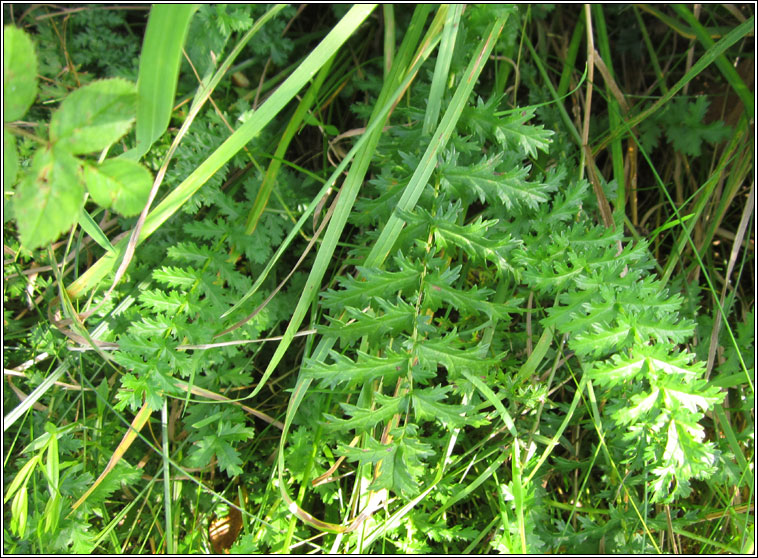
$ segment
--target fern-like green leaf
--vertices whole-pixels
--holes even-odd
[[[387,378],[387,381],[391,381],[407,371],[409,358],[407,354],[390,352],[384,357],[374,356],[358,351],[358,357],[355,361],[334,351],[329,351],[334,364],[328,364],[307,358],[304,363],[304,369],[306,374],[320,381],[321,385],[331,388],[343,383],[354,382],[359,385],[365,382],[381,377]]]
[[[482,415],[466,416],[472,409],[470,405],[451,404],[443,403],[452,389],[452,386],[436,386],[419,390],[413,390],[411,397],[412,406],[416,417],[420,419],[440,421],[444,425],[450,428],[458,427],[467,424],[477,427],[488,423]]]
[[[348,277],[340,280],[343,290],[338,291],[329,289],[323,296],[323,303],[326,307],[340,310],[347,306],[362,308],[374,297],[385,298],[398,292],[402,293],[410,288],[418,285],[421,271],[420,267],[399,256],[396,260],[400,267],[400,271],[390,271],[358,267],[359,279]]]
[[[435,367],[440,364],[446,367],[449,373],[456,377],[455,372],[462,370],[467,370],[475,374],[479,374],[486,377],[492,367],[496,365],[497,359],[483,358],[484,350],[478,345],[467,348],[461,343],[455,331],[442,338],[419,341],[414,347],[414,352],[422,366],[429,368]]]
[[[346,318],[342,321],[329,317],[331,325],[318,327],[319,333],[337,336],[346,344],[350,344],[362,337],[367,337],[370,343],[375,343],[380,338],[385,335],[393,336],[411,329],[415,316],[415,308],[400,299],[393,305],[382,299],[377,299],[376,302],[379,308],[378,312],[366,312],[350,307],[345,307]]]
[[[350,419],[340,419],[332,415],[324,413],[324,417],[328,420],[327,427],[338,431],[352,429],[358,432],[363,432],[368,430],[378,423],[387,421],[393,416],[407,411],[409,400],[408,396],[393,397],[384,395],[380,393],[375,393],[374,396],[379,407],[374,409],[369,409],[345,403],[340,404],[345,413],[351,417]]]

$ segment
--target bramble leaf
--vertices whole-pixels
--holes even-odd
[[[52,117],[50,123],[50,139],[54,144],[64,146],[72,154],[84,154],[102,150],[118,140],[128,132],[136,117],[137,90],[134,84],[124,79],[114,78],[94,82],[78,89],[69,94]]]
[[[111,207],[123,216],[131,216],[139,214],[147,201],[148,195],[152,186],[152,177],[148,169],[138,163],[124,159],[109,159],[98,165],[84,164],[84,179],[88,190],[94,201],[103,207]]]
[[[84,189],[81,177],[79,161],[63,148],[39,148],[33,159],[30,171],[25,179],[17,185],[13,208],[23,244],[31,250],[54,240],[73,225],[77,218],[84,201]]]
[[[37,58],[33,42],[27,33],[14,25],[5,25],[3,33],[3,115],[4,122],[11,122],[19,119],[25,114],[36,98],[37,92]]]

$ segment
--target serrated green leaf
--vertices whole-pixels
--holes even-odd
[[[534,116],[536,107],[531,106],[518,108],[504,112],[496,112],[497,107],[503,96],[493,96],[485,103],[480,98],[476,107],[467,107],[462,116],[462,123],[482,139],[486,138],[494,139],[503,147],[511,149],[519,149],[526,155],[535,157],[538,149],[546,152],[549,146],[551,136],[555,133],[551,130],[544,130],[543,126],[528,125],[525,123]]]
[[[700,157],[702,141],[706,141],[712,144],[730,137],[731,129],[722,122],[715,122],[705,125],[704,120],[708,109],[709,101],[706,96],[697,96],[693,102],[684,97],[677,97],[667,106],[667,110],[660,115],[661,121],[665,123],[666,136],[676,150],[693,157]]]
[[[636,378],[642,371],[646,361],[645,357],[641,355],[632,356],[628,356],[624,354],[617,354],[612,356],[610,360],[596,363],[588,373],[591,379],[601,385],[615,385]]]
[[[3,36],[3,116],[4,122],[19,120],[27,111],[36,97],[37,91],[37,59],[32,41],[27,33],[13,25],[5,25]]]
[[[526,122],[532,118],[535,112],[535,106],[513,109],[496,123],[494,133],[497,140],[503,147],[509,147],[518,146],[527,155],[537,157],[537,149],[547,153],[552,136],[555,133],[551,130],[545,130],[543,126],[527,125]]]
[[[690,381],[700,377],[705,373],[705,364],[699,361],[694,361],[694,357],[691,353],[676,351],[673,345],[659,344],[654,345],[641,345],[635,346],[635,353],[642,357],[646,358],[652,371],[656,371],[662,373],[661,375],[669,375],[679,377]]]
[[[475,312],[480,312],[489,318],[510,319],[510,311],[516,310],[512,305],[494,304],[487,299],[495,293],[491,289],[474,287],[468,290],[456,289],[444,282],[439,275],[430,275],[424,282],[425,303],[433,310],[449,305],[460,311]]]
[[[395,335],[410,329],[415,317],[415,308],[400,299],[395,306],[381,299],[377,299],[377,305],[381,308],[377,313],[367,313],[351,307],[344,307],[347,315],[343,322],[329,317],[331,325],[317,327],[320,334],[339,336],[345,343],[349,344],[362,337],[366,336],[372,343],[377,341],[383,335]]]
[[[479,420],[471,420],[475,417],[467,417],[466,414],[472,410],[471,406],[466,405],[441,403],[447,398],[447,394],[451,391],[452,386],[436,386],[422,389],[414,389],[411,395],[411,403],[416,417],[420,419],[438,420],[447,427],[452,428],[474,423],[481,424]]]
[[[160,314],[153,316],[142,316],[140,320],[132,322],[129,327],[129,331],[130,335],[137,337],[158,336],[163,335],[168,331],[174,332],[176,325],[176,320]]]
[[[602,355],[606,355],[613,349],[625,348],[630,341],[632,332],[630,325],[627,323],[622,323],[612,326],[604,323],[602,324],[593,324],[586,330],[572,336],[569,343],[571,348],[579,355],[586,355],[590,354],[596,358]]]
[[[470,202],[477,198],[482,202],[505,203],[509,209],[515,205],[521,205],[522,201],[531,207],[535,200],[519,195],[528,174],[528,169],[519,165],[502,172],[496,172],[497,167],[502,163],[502,154],[498,153],[492,156],[484,156],[479,163],[464,165],[459,162],[459,154],[453,150],[440,165],[438,170],[442,186],[463,199]],[[540,197],[541,202],[547,201],[547,197]]]
[[[213,257],[213,252],[211,248],[205,245],[199,246],[193,242],[180,242],[171,246],[170,246],[167,252],[168,256],[176,260],[190,262],[195,262],[202,265],[209,259]]]
[[[176,314],[182,311],[186,312],[189,309],[185,303],[185,299],[181,293],[174,291],[164,292],[155,288],[154,290],[146,290],[139,294],[139,301],[157,312],[164,312],[168,314]]]
[[[409,361],[409,355],[386,350],[383,357],[373,356],[357,350],[357,360],[351,359],[333,351],[329,353],[335,364],[326,364],[316,360],[306,359],[304,369],[305,374],[321,381],[321,385],[332,388],[342,383],[354,382],[358,385],[382,376],[388,382],[394,381],[399,375],[406,373]],[[420,381],[414,369],[413,377],[415,381]]]
[[[69,229],[76,221],[84,201],[84,190],[79,169],[80,162],[64,149],[56,148],[50,149],[42,148],[35,154],[29,174],[17,187],[14,202],[14,216],[18,224],[23,245],[29,249],[33,249],[53,241],[62,233]]]
[[[349,419],[340,419],[329,414],[323,414],[328,421],[326,427],[336,430],[342,430],[353,429],[358,432],[362,432],[367,430],[380,422],[385,422],[396,414],[407,412],[408,402],[408,396],[395,397],[387,396],[376,392],[375,397],[379,408],[369,409],[345,403],[339,403],[345,413],[352,417]]]
[[[133,216],[139,214],[146,203],[153,181],[150,171],[139,163],[123,159],[109,159],[98,165],[84,164],[84,179],[90,194],[95,202],[104,207],[111,207],[123,216]]]
[[[53,143],[64,146],[70,152],[76,154],[86,154],[106,148],[126,134],[135,120],[137,96],[136,86],[127,80],[116,78],[94,82],[74,91],[66,97],[59,108],[53,115],[50,122],[50,138]]]
[[[697,414],[699,409],[704,412],[712,409],[715,405],[723,400],[724,395],[718,387],[714,386],[709,387],[706,381],[702,379],[691,383],[683,383],[674,378],[667,378],[668,381],[664,381],[661,387],[663,391],[667,407],[674,408],[674,403],[686,409],[693,414]]]
[[[618,424],[633,424],[644,419],[645,415],[653,409],[660,396],[660,390],[654,387],[649,393],[645,392],[631,396],[628,404],[611,415]]]
[[[430,445],[420,441],[413,435],[417,430],[409,425],[405,429],[397,428],[390,431],[394,439],[388,444],[384,444],[372,438],[367,439],[366,448],[355,448],[341,444],[338,448],[338,453],[346,456],[349,461],[357,461],[361,464],[370,464],[377,465],[378,475],[370,486],[368,490],[376,491],[384,489],[391,490],[405,497],[411,497],[419,492],[419,478],[423,472],[423,460],[435,454]]]
[[[357,308],[363,308],[372,297],[384,297],[398,292],[402,292],[411,287],[418,284],[420,271],[417,267],[408,265],[401,271],[390,271],[358,267],[359,279],[349,277],[339,280],[344,289],[340,291],[330,290],[323,294],[323,304],[329,308],[341,309],[348,305]]]
[[[168,286],[181,287],[192,287],[198,279],[200,273],[190,266],[185,268],[173,266],[164,266],[153,271],[152,275],[155,280]]]
[[[487,236],[487,230],[494,225],[496,221],[483,221],[481,217],[472,223],[463,226],[441,220],[434,220],[434,238],[439,247],[455,246],[461,249],[469,256],[480,261],[491,261],[495,266],[499,273],[516,273],[509,257],[511,252],[520,245],[520,241],[514,239],[509,235],[492,235],[499,237],[493,240]]]
[[[653,339],[660,343],[680,343],[691,337],[694,330],[694,323],[690,320],[679,320],[675,322],[678,316],[675,314],[660,314],[649,309],[630,318],[629,321],[643,339]]]
[[[430,339],[418,342],[414,347],[414,353],[422,364],[426,366],[435,366],[440,363],[447,368],[449,373],[454,373],[459,370],[466,370],[485,376],[498,361],[482,357],[482,349],[479,345],[469,348],[463,348],[456,333],[452,332],[451,334],[441,339]]]

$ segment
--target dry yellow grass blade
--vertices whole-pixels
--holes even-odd
[[[129,429],[120,442],[102,473],[93,484],[72,507],[72,512],[76,510],[92,493],[113,469],[123,456],[126,451],[131,445],[153,412],[146,401],[133,420]]]

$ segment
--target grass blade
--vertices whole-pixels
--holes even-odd
[[[138,100],[136,130],[136,147],[121,156],[133,160],[139,160],[157,139],[166,131],[173,106],[181,60],[182,50],[193,14],[199,7],[195,4],[155,4],[151,8],[140,58],[138,81]]]
[[[505,19],[500,19],[493,24],[487,37],[483,38],[469,64],[444,116],[418,166],[397,205],[398,209],[410,211],[418,200],[437,163],[437,156],[444,147],[456,125],[464,107],[483,68],[505,24]],[[379,267],[387,257],[405,223],[394,212],[385,225],[365,262],[365,267]]]
[[[28,409],[42,397],[69,368],[69,364],[66,360],[36,388],[32,392],[27,398],[5,416],[3,422],[3,431],[7,431]]]
[[[325,62],[342,46],[374,8],[374,5],[360,5],[352,8],[292,74],[266,101],[257,111],[178,186],[148,215],[138,241],[142,242],[154,232],[169,218],[214,174],[238,152],[274,118],[298,92],[318,71]],[[68,287],[70,296],[77,297],[97,286],[116,263],[117,258],[106,255],[89,268],[80,278]],[[118,244],[119,254],[126,249],[126,240]]]
[[[114,452],[105,468],[97,479],[77,501],[72,505],[72,511],[76,510],[86,500],[118,463],[124,454],[131,445],[151,415],[152,410],[147,402],[146,402],[134,418],[129,429],[124,436]]]
[[[255,396],[262,388],[280,361],[290,344],[320,286],[321,280],[325,273],[365,175],[379,139],[379,134],[391,107],[387,102],[391,98],[398,98],[420,67],[421,55],[419,55],[401,87],[395,88],[391,85],[396,81],[394,76],[401,75],[399,68],[404,67],[401,63],[395,65],[383,88],[369,124],[377,124],[377,129],[370,135],[365,136],[366,143],[362,150],[357,153],[356,158],[341,189],[340,197],[303,291],[286,330],[259,383],[253,391],[251,397]],[[428,44],[421,47],[420,54],[429,53]]]

